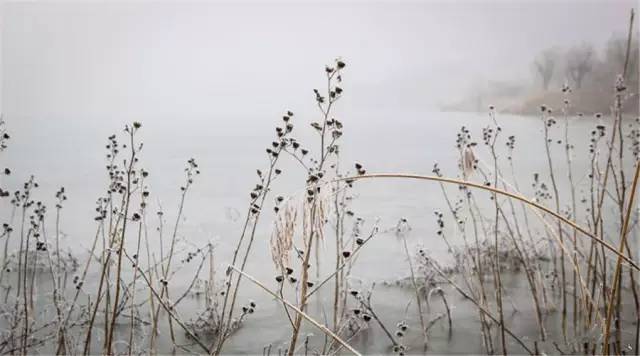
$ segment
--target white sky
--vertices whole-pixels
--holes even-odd
[[[312,101],[311,88],[322,86],[322,66],[340,55],[349,64],[345,86],[350,106],[365,108],[424,108],[464,92],[476,79],[529,79],[531,58],[539,51],[553,45],[566,46],[586,40],[601,47],[613,32],[625,32],[629,10],[635,1],[577,1],[536,1],[362,2],[243,3],[127,2],[4,2],[2,12],[2,109],[7,118],[18,117],[24,120],[37,116],[57,120],[104,120],[115,117],[120,119],[167,120],[174,117],[209,117],[215,120],[227,114],[250,117],[260,113],[277,115],[286,107],[309,106]]]

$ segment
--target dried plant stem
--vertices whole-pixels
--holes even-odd
[[[94,252],[96,248],[98,239],[101,233],[104,229],[104,223],[105,222],[101,221],[98,226],[94,240],[91,248],[89,253],[89,257],[85,265],[81,276],[80,281],[84,281],[87,274],[90,266],[93,259]],[[65,329],[75,307],[81,291],[81,289],[77,288],[72,302],[67,313],[65,318],[61,325],[61,329]],[[55,353],[60,354],[59,351]]]
[[[481,259],[480,250],[481,252],[481,245],[478,226],[480,224],[485,236],[489,236],[483,222],[482,216],[472,193],[465,186],[463,192],[465,197],[466,205],[471,216],[475,246],[475,256],[470,255],[470,261],[475,269],[480,289],[479,294],[479,303],[486,308],[488,300],[485,284],[485,268]],[[491,334],[490,324],[482,311],[478,310],[483,340],[487,353],[494,354],[493,338]],[[463,180],[467,180],[471,172],[468,172],[469,168],[474,166],[475,156],[470,149],[466,150],[460,149],[459,151]],[[468,251],[469,247],[466,238],[466,233],[462,234],[465,247]],[[467,283],[472,295],[474,292],[474,288],[472,288],[465,277],[465,283]],[[444,192],[444,184],[440,180],[439,184]],[[475,206],[477,213],[473,211]],[[439,173],[437,177],[442,177]],[[454,218],[457,218],[454,213]]]
[[[140,249],[142,237],[143,223],[141,218],[138,225],[138,231],[136,252],[134,257],[135,257],[133,262],[134,266],[134,272],[132,284],[131,307],[132,308],[131,312],[130,323],[129,338],[128,353],[131,354],[134,341],[134,333],[135,325],[134,314],[134,310],[136,291],[136,286],[137,274],[138,268],[136,268],[139,262],[140,257]],[[151,271],[148,272],[151,273]]]
[[[343,260],[341,252],[343,249],[344,218],[345,214],[344,209],[344,198],[345,194],[340,187],[340,182],[336,182],[333,189],[334,195],[335,229],[335,272],[334,298],[333,305],[333,326],[334,330],[338,330],[339,316],[338,318],[341,294],[341,274],[337,273]],[[336,154],[335,172],[336,176],[340,176],[340,164],[339,153]]]
[[[494,322],[499,325],[499,320],[490,313],[485,307],[481,305],[470,295],[466,292],[460,287],[448,276],[438,267],[434,264],[432,264],[433,268],[444,278],[448,281],[448,283],[452,286],[465,298],[470,301],[490,319]],[[505,332],[511,336],[518,344],[520,344],[525,351],[531,354],[534,354],[521,339],[513,333],[510,329],[505,326]]]
[[[540,337],[543,342],[546,338],[546,334],[543,321],[542,312],[540,306],[534,273],[532,268],[529,263],[530,258],[526,252],[526,249],[520,247],[509,224],[504,212],[500,208],[500,212],[502,216],[509,233],[508,235],[512,238],[512,241],[523,266],[527,279],[534,303],[534,305],[536,312],[536,320],[537,320]]]
[[[309,298],[316,292],[325,284],[329,281],[337,274],[345,268],[349,263],[348,261],[343,261],[332,273],[315,286],[316,287],[306,294],[306,298]],[[352,260],[356,257],[358,253],[367,243],[370,240],[374,237],[378,230],[376,226],[374,228],[368,237],[363,241],[362,245],[359,245],[352,253],[350,260]]]
[[[392,178],[411,179],[434,181],[471,187],[496,193],[523,202],[529,207],[534,208],[550,215],[575,229],[619,257],[636,270],[640,271],[640,266],[634,261],[618,251],[615,247],[591,233],[586,229],[582,227],[575,222],[568,219],[550,209],[531,200],[521,195],[506,191],[497,188],[486,186],[482,184],[451,178],[427,175],[422,175],[407,173],[375,173],[362,175],[339,178],[335,180],[350,181],[372,179]]]
[[[607,185],[607,180],[610,170],[612,172],[618,199],[617,199],[620,212],[621,225],[624,229],[620,232],[622,237],[627,233],[625,225],[627,222],[623,220],[625,195],[625,183],[622,162],[623,147],[621,98],[619,91],[616,95],[615,112],[615,116],[612,135],[609,145],[609,153],[602,185],[603,187],[598,206],[598,221],[601,222],[602,208]],[[622,73],[622,79],[626,77],[631,45],[633,24],[635,15],[633,8],[630,13],[629,26],[624,66]],[[616,140],[616,134],[620,135],[619,136],[620,186],[616,181],[616,174],[613,168],[613,162],[612,158]],[[620,350],[621,334],[620,321],[621,305],[621,295],[619,295],[615,305],[617,314],[616,323],[616,345]],[[640,306],[638,298],[632,270],[630,276],[633,293],[636,303],[636,307],[637,321],[640,321]],[[610,302],[614,301],[613,297],[616,293],[615,286],[621,283],[617,267],[611,297]],[[612,306],[610,303],[607,307],[607,323],[610,323],[609,316]],[[607,341],[609,336],[609,325],[606,325],[606,335]],[[604,348],[609,349],[608,342],[605,342]],[[606,288],[603,287],[603,293],[606,293]],[[632,257],[629,250],[628,250],[630,259]],[[636,337],[636,344],[638,344],[638,337]],[[600,228],[602,231],[602,223],[600,223]],[[603,271],[605,278],[607,274]],[[621,248],[625,248],[624,244]]]
[[[11,239],[11,232],[13,231],[6,231],[6,232],[2,234],[5,239],[3,254],[2,264],[3,264],[2,268],[0,271],[0,284],[4,281],[4,277],[6,269],[6,267],[9,263],[8,254],[9,243]],[[17,206],[16,208],[15,204],[12,208],[11,216],[9,220],[12,224],[14,219]],[[6,237],[4,236],[6,233]]]
[[[51,253],[47,248],[47,263],[49,272],[51,276],[52,285],[53,291],[53,303],[56,310],[56,321],[58,325],[62,325],[62,306],[60,305],[61,301],[61,292],[59,288],[58,280],[57,276],[58,272],[54,271]],[[56,333],[58,341],[58,348],[63,352],[61,353],[66,353],[66,342],[65,329],[58,328]],[[41,231],[45,245],[47,242],[46,231],[44,224],[44,220],[42,220]],[[59,208],[58,210],[58,218],[59,216]],[[58,270],[60,266],[58,263]]]
[[[119,303],[122,267],[122,260],[124,248],[127,224],[130,201],[132,192],[131,176],[133,171],[133,167],[136,159],[136,150],[134,144],[134,132],[132,128],[129,133],[131,149],[131,155],[127,171],[126,172],[127,177],[125,201],[124,207],[122,231],[118,249],[118,260],[117,264],[115,292],[111,324],[107,335],[106,344],[106,354],[111,355],[112,353],[113,334],[115,329]]]
[[[548,222],[540,212],[534,209],[533,212],[545,226],[549,235],[553,238],[560,248],[562,253],[569,257],[572,254],[563,241],[561,241],[554,227],[552,227],[550,222]],[[576,261],[572,258],[570,258],[569,261],[573,266],[574,270],[577,274],[578,280],[580,284],[582,295],[586,296],[587,299],[584,304],[592,300],[591,296],[588,292],[584,281],[581,276],[579,266]],[[511,235],[512,233],[507,222],[507,226]],[[503,180],[503,182],[506,186],[506,181]],[[508,220],[505,217],[505,222]]]
[[[556,180],[550,148],[549,128],[551,124],[543,111],[542,118],[544,131],[545,149],[553,193],[556,210],[556,213],[560,214],[560,201],[559,192]],[[567,341],[567,301],[565,261],[563,253],[560,256],[561,282],[562,304],[562,331],[565,342]],[[562,225],[560,221],[558,221],[558,234],[562,243],[564,243],[564,236],[562,232]]]
[[[21,230],[20,249],[18,252],[19,256],[18,269],[18,283],[16,303],[16,311],[18,308],[18,300],[22,286],[23,294],[24,327],[23,336],[21,337],[22,347],[22,353],[26,354],[27,335],[29,334],[29,317],[27,297],[27,292],[26,277],[28,269],[27,261],[29,241],[29,232],[27,232],[27,236],[25,238],[24,228],[27,206],[26,208],[26,202],[23,204]],[[22,263],[22,256],[24,253],[24,266]],[[16,326],[19,322],[16,318]]]
[[[571,203],[571,215],[574,220],[577,220],[577,209],[575,187],[572,169],[572,159],[571,154],[572,146],[569,141],[569,120],[567,116],[568,110],[568,104],[566,104],[563,110],[564,114],[564,124],[565,122],[564,138],[566,158],[568,174],[568,179],[570,187]],[[573,271],[572,281],[574,293],[573,294],[573,322],[574,336],[577,336],[579,315],[582,309],[578,309],[577,278],[578,271]],[[573,230],[572,240],[573,238],[573,255],[574,265],[578,265],[577,257],[578,253],[578,244],[577,231]]]
[[[608,304],[606,321],[604,326],[603,347],[603,354],[609,354],[609,343],[611,322],[615,305],[614,301],[621,288],[621,278],[622,259],[621,257],[624,253],[624,251],[628,234],[629,223],[634,204],[634,200],[640,175],[640,164],[637,164],[633,181],[632,186],[623,226],[620,238],[620,242],[618,250],[620,253],[617,258],[613,281],[612,290]]]
[[[148,231],[146,219],[146,214],[142,214],[142,222],[144,230],[144,236],[147,259],[147,263],[151,285],[153,289],[154,271],[157,279],[158,274],[157,271],[157,267],[153,269],[152,264],[153,260],[151,256],[150,245],[149,247]],[[150,314],[152,326],[150,332],[149,348],[152,355],[155,351],[155,347],[154,343],[155,339],[155,333],[157,322],[156,316],[154,312],[155,310],[155,305],[153,293],[150,287],[149,292],[149,296],[148,298],[150,306]],[[160,245],[163,243],[160,241]]]
[[[451,338],[452,334],[452,329],[453,331],[452,325],[451,310],[448,302],[445,295],[444,291],[440,290],[442,291],[439,293],[441,297],[446,310],[447,318],[448,322],[449,338]],[[428,332],[430,326],[427,326],[426,330],[424,331]]]
[[[467,193],[465,188],[465,193],[467,205],[472,222],[475,244],[475,259],[471,258],[473,264],[477,273],[478,282],[480,287],[480,304],[486,307],[488,301],[485,284],[485,274],[483,265],[480,254],[481,248],[481,244],[479,238],[478,223],[478,219],[474,213],[472,204],[471,193]],[[494,353],[493,340],[491,333],[490,325],[482,311],[478,309],[479,316],[481,323],[481,329],[483,336],[484,343],[487,349],[487,353]],[[465,246],[468,250],[468,245],[465,237]],[[473,288],[469,289],[473,292]],[[442,185],[444,183],[438,182]]]
[[[423,334],[423,339],[425,350],[427,345],[427,331],[426,326],[424,321],[424,317],[422,307],[422,299],[420,295],[420,290],[418,287],[411,258],[411,257],[406,239],[406,235],[403,234],[402,238],[403,242],[404,251],[407,259],[410,271],[410,275],[412,283],[415,293],[418,312],[421,326],[421,330]]]
[[[149,279],[138,265],[136,268],[143,279],[153,294],[156,298],[160,306],[162,306],[169,316],[171,318],[181,327],[188,336],[192,339],[208,354],[210,351],[208,347],[195,335],[191,332],[189,328],[177,317],[171,305],[167,305],[162,299],[161,295],[157,291],[151,284]],[[125,252],[126,257],[133,263],[135,261]]]
[[[212,256],[212,252],[211,252],[213,248],[209,245],[207,245],[207,251],[202,252],[201,260],[191,281],[189,285],[179,298],[171,304],[171,309],[175,309],[181,301],[189,295],[189,293],[193,288],[198,280],[201,271],[207,259],[207,254],[211,254],[209,255]]]
[[[393,346],[399,345],[399,342],[394,338],[392,334],[385,325],[377,314],[373,309],[370,302],[371,294],[369,294],[366,299],[366,300],[360,296],[356,297],[360,304],[362,306],[366,309],[371,316],[378,324],[383,331],[387,336],[391,342]],[[375,283],[371,288],[372,291],[375,286]]]
[[[92,328],[95,320],[102,296],[102,291],[104,286],[109,264],[111,260],[111,253],[107,252],[105,255],[103,252],[103,258],[104,260],[102,266],[100,281],[98,285],[97,296],[87,329],[83,354],[87,356],[90,352],[92,333]],[[108,318],[108,314],[105,314],[105,319]]]
[[[247,263],[255,238],[256,231],[260,216],[274,176],[275,167],[277,162],[277,157],[271,160],[266,180],[260,197],[255,199],[260,199],[259,209],[254,215],[247,245],[244,252],[240,269],[244,269]],[[234,309],[241,280],[241,275],[239,275],[236,280],[232,295],[231,295],[229,311],[226,323],[226,328],[231,327]],[[215,353],[220,353],[224,342],[231,330],[223,330],[223,335],[215,349]],[[225,315],[225,309],[230,292],[230,288],[232,283],[230,279],[225,296],[223,311],[221,316],[224,321]],[[247,225],[245,223],[245,227],[238,243],[238,247],[234,253],[234,262],[236,258],[236,252],[239,249],[244,238]],[[250,217],[252,213],[250,208],[248,212],[247,221],[250,221]],[[281,150],[278,150],[278,157],[279,155]]]
[[[314,197],[310,211],[310,229],[307,243],[305,247],[305,252],[302,265],[302,276],[300,296],[301,296],[300,301],[301,312],[305,309],[308,300],[307,295],[309,276],[309,263],[311,254],[311,249],[313,245],[313,241],[315,230],[314,222],[318,203],[318,198]],[[287,354],[291,356],[294,354],[303,316],[299,312],[294,322],[291,340]]]
[[[498,196],[494,191],[492,196],[495,208],[494,231],[495,276],[496,286],[496,299],[500,321],[501,335],[501,339],[503,354],[507,354],[504,317],[503,306],[503,294],[500,260],[499,241],[499,214],[501,210],[498,201]],[[496,131],[489,146],[494,165],[493,173],[494,177],[493,187],[498,188],[498,178],[499,174],[498,167],[498,159],[495,149],[495,145],[500,131],[495,118],[495,113],[492,111],[490,115],[494,122]]]
[[[156,276],[164,278],[165,273],[164,270],[164,263],[161,262],[164,261],[164,217],[162,206],[160,208],[158,215],[158,224],[159,250],[160,264],[156,263],[155,255],[154,260],[155,272]],[[153,324],[151,332],[150,341],[150,347],[152,350],[155,349],[156,343],[156,337],[158,333],[157,329],[158,327],[160,305],[156,308],[152,308],[152,318]],[[152,301],[154,296],[150,295]],[[158,265],[161,268],[158,271]],[[152,274],[150,271],[150,277]]]
[[[83,354],[87,356],[90,352],[93,327],[97,313],[101,303],[102,297],[106,294],[106,302],[104,308],[104,331],[106,336],[108,333],[109,314],[108,310],[109,304],[109,275],[112,251],[112,247],[117,241],[117,235],[122,215],[117,215],[114,222],[114,209],[112,197],[109,191],[110,197],[108,201],[109,221],[108,231],[105,237],[104,227],[102,230],[102,240],[103,244],[102,257],[102,264],[100,281],[98,285],[97,295],[94,308],[93,308],[87,329]],[[125,199],[126,195],[123,194],[118,211],[122,211],[125,203]],[[113,165],[115,157],[109,162]],[[102,292],[106,284],[106,293]],[[105,343],[107,342],[107,338],[105,338]]]
[[[183,187],[175,223],[174,228],[172,235],[171,242],[169,250],[167,257],[167,262],[163,269],[163,278],[165,282],[168,280],[171,269],[171,263],[174,255],[175,247],[180,220],[182,217],[186,195],[191,184],[190,178],[188,178],[186,182],[184,187]],[[170,315],[168,315],[168,319],[170,331],[171,339],[175,345],[175,336],[172,323],[172,319]],[[169,290],[165,284],[163,284],[161,290],[161,298],[165,297],[169,299]],[[159,311],[159,305],[155,314],[155,319],[158,319]]]
[[[306,242],[305,251],[302,267],[302,274],[300,294],[300,309],[304,311],[308,302],[307,293],[309,286],[309,262],[312,255],[312,250],[314,238],[319,238],[317,235],[321,233],[316,226],[317,212],[320,204],[318,194],[314,194],[311,201],[309,220],[309,231]],[[322,172],[325,163],[331,150],[329,148],[333,147],[336,137],[334,136],[328,147],[325,147],[325,139],[329,118],[333,104],[338,100],[339,96],[332,95],[332,80],[337,74],[340,79],[339,70],[334,70],[327,73],[327,94],[329,99],[325,109],[322,104],[324,100],[316,100],[323,117],[322,126],[320,134],[320,157],[318,158],[317,171]],[[301,326],[302,318],[301,314],[297,314],[295,321],[287,355],[292,356],[294,353]],[[312,185],[311,189],[316,192],[319,184],[317,182]]]
[[[240,270],[234,266],[230,265],[229,267],[249,280],[261,288],[273,297],[279,300],[284,303],[290,308],[303,318],[305,319],[321,330],[324,333],[332,338],[342,346],[348,350],[355,355],[361,355],[358,351],[354,349],[348,344],[330,330],[326,326],[322,325],[313,319],[301,310],[289,302],[282,298],[277,294],[273,292],[264,285],[251,276]]]
[[[514,245],[514,247],[523,265],[534,303],[540,336],[540,337],[543,342],[546,338],[546,332],[544,327],[536,280],[535,268],[531,266],[531,258],[526,248],[522,248],[518,245],[520,244],[524,245],[523,237],[519,226],[515,208],[512,199],[508,199],[509,206],[512,213],[515,230],[515,235],[503,209],[498,207],[502,216],[508,231],[508,236],[510,236]],[[497,176],[502,182],[505,190],[507,190],[508,183],[502,176],[498,169]],[[510,159],[511,167],[513,170],[513,163]],[[518,192],[517,184],[514,188]],[[526,210],[523,211],[526,217]],[[541,285],[544,286],[544,284],[541,280]],[[522,204],[524,210],[524,204]]]

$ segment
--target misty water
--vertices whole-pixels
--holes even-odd
[[[260,215],[245,272],[305,311],[363,354],[564,353],[628,353],[640,351],[640,293],[638,289],[638,208],[625,219],[635,165],[640,161],[639,59],[636,0],[578,1],[298,1],[170,1],[0,1],[0,225],[0,353],[129,354],[206,353],[217,354],[346,354],[347,350],[328,346],[330,335],[303,320],[296,350],[286,348],[298,331],[282,303],[244,277],[226,324],[215,314],[209,331],[190,324],[209,307],[236,292],[222,295],[236,246],[246,222]],[[336,233],[330,187],[337,155],[341,173],[353,176],[361,164],[367,172],[431,175],[436,163],[442,176],[490,186],[497,175],[482,130],[499,125],[496,147],[503,188],[550,207],[542,215],[482,189],[414,179],[360,177],[350,189],[342,235]],[[117,208],[97,220],[96,201],[108,195],[110,136],[129,146],[126,128],[136,122],[135,141],[143,144],[135,172],[148,171],[143,187],[122,187],[111,195]],[[263,198],[256,170],[268,171],[270,147],[295,148],[288,133],[282,141],[275,135],[289,109],[295,141],[310,151],[305,165],[327,169],[316,177],[288,154],[279,154],[277,175],[259,212],[248,214],[252,197]],[[291,235],[273,233],[277,220],[294,206],[297,216],[293,245],[314,252],[295,256],[293,249],[282,248],[289,261],[277,268],[272,239],[286,246]],[[335,271],[337,260],[346,261],[345,284],[335,290],[332,278],[306,303],[302,256],[310,256],[309,281],[317,286]],[[59,231],[61,251],[75,258],[78,267],[59,276],[52,254]],[[455,140],[464,127],[477,145],[468,146],[465,178]],[[324,226],[305,230],[303,215],[318,205],[328,213]],[[33,176],[38,185],[30,198],[45,205],[10,201]],[[624,220],[630,223],[628,251],[615,258]],[[325,138],[338,138],[336,147],[321,141],[313,122],[332,125]],[[323,148],[339,149],[325,165],[309,161]],[[583,233],[572,235],[571,221],[556,225],[551,210],[581,226]],[[116,162],[124,179],[129,147],[121,150]],[[251,302],[255,303],[236,331],[231,315],[238,317]],[[165,261],[174,229],[177,241],[172,262]],[[571,145],[573,185],[567,172],[566,144]],[[361,238],[375,232],[356,252],[355,226]],[[199,174],[188,178],[185,168],[195,160]],[[373,310],[364,310],[364,297],[371,288]],[[159,334],[155,334],[152,302],[159,312]],[[560,248],[576,235],[579,242],[563,253]],[[558,192],[549,175],[548,144]],[[452,328],[448,326],[443,296],[451,308]],[[333,306],[339,288],[347,305]],[[317,246],[305,247],[304,241],[320,235]],[[193,177],[182,206],[182,186]],[[548,142],[544,136],[545,119],[552,125]],[[157,266],[142,279],[136,268],[146,269]],[[336,321],[363,329],[339,329]],[[420,314],[431,328],[423,335]],[[294,269],[284,284],[285,264]],[[599,136],[595,155],[588,145]],[[81,276],[86,262],[92,261],[86,277]],[[411,267],[422,266],[415,280]],[[615,285],[616,266],[623,278]],[[31,274],[34,259],[41,267]],[[318,177],[317,187],[306,180]],[[343,312],[334,322],[334,309]]]
[[[210,118],[190,119],[184,126],[179,119],[171,122],[144,122],[138,138],[144,143],[139,165],[151,173],[147,179],[150,193],[147,222],[152,249],[158,248],[156,211],[163,209],[166,229],[173,227],[184,177],[183,169],[188,158],[195,158],[201,170],[187,196],[178,234],[180,241],[176,261],[210,242],[214,243],[217,278],[223,275],[240,232],[251,189],[256,182],[256,169],[264,169],[268,161],[264,149],[271,143],[280,117],[258,117],[249,121],[229,117],[212,126]],[[377,223],[381,231],[360,253],[352,273],[354,286],[376,284],[372,303],[381,318],[390,325],[406,319],[410,327],[404,342],[413,353],[422,350],[422,337],[413,304],[407,305],[415,296],[411,290],[395,284],[410,275],[402,244],[392,229],[401,218],[407,219],[411,229],[406,236],[412,252],[421,247],[444,265],[452,261],[445,244],[437,234],[435,211],[445,212],[445,233],[452,242],[460,244],[439,184],[432,182],[387,179],[356,182],[351,210],[365,221],[365,233]],[[105,167],[106,137],[123,129],[112,125],[77,122],[71,136],[69,127],[54,121],[34,119],[8,122],[13,137],[11,151],[5,162],[15,173],[8,177],[7,186],[17,186],[33,173],[40,184],[35,198],[52,205],[55,191],[64,185],[68,198],[61,215],[62,246],[71,250],[83,264],[95,234],[95,199],[104,195],[107,181]],[[341,164],[345,171],[353,170],[353,162],[361,162],[369,172],[397,172],[430,174],[436,161],[445,176],[457,176],[458,153],[455,148],[455,136],[462,126],[469,128],[475,141],[481,141],[482,128],[492,123],[486,113],[400,112],[391,114],[362,113],[340,118],[344,124]],[[224,348],[225,353],[260,353],[270,343],[274,353],[290,339],[290,326],[279,303],[245,280],[239,300],[255,300],[258,307]],[[533,173],[538,172],[544,180],[548,171],[540,118],[497,114],[497,120],[502,129],[499,141],[499,158],[506,164],[506,138],[515,134],[516,142],[513,159],[519,184],[525,196],[532,196]],[[258,230],[255,245],[245,271],[275,290],[277,272],[269,250],[269,240],[273,226],[272,198],[278,195],[298,197],[303,193],[305,174],[293,159],[282,159],[280,167],[285,173],[274,185]],[[437,353],[482,352],[476,309],[448,286],[443,286],[452,306],[453,332],[450,336],[443,321],[430,330],[429,351]],[[507,311],[507,322],[516,334],[536,338],[536,325],[526,281],[521,275],[506,274],[505,281]],[[574,169],[578,195],[585,194],[589,134],[597,124],[609,125],[606,121],[586,117],[569,119],[570,141],[575,146]],[[350,342],[363,353],[387,353],[390,345],[382,330],[373,325],[370,330]],[[293,118],[295,136],[313,151],[319,140],[308,125],[315,116],[299,114]],[[191,283],[198,262],[184,263],[168,283],[173,295],[180,295]],[[328,231],[322,243],[320,272],[312,271],[315,281],[322,280],[332,269],[334,262],[333,234]],[[331,281],[310,304],[311,314],[322,320],[330,311],[332,287]],[[551,130],[553,160],[565,161],[564,145],[555,142],[564,138],[564,119],[559,115],[557,125]],[[180,306],[180,316],[187,321],[204,307],[202,297],[190,296]],[[322,345],[325,337],[316,329],[308,325],[302,335],[314,335],[310,343]],[[562,195],[568,194],[566,172],[563,163],[557,174]],[[84,281],[86,290],[94,291],[100,275],[93,270]],[[165,327],[159,340],[168,351],[171,343]],[[552,335],[558,314],[550,313],[549,331]],[[436,301],[429,313],[433,316],[445,309]],[[39,292],[45,294],[48,276],[43,274]],[[491,204],[487,193],[477,193],[483,203]],[[448,186],[448,194],[458,195],[458,186]],[[0,212],[6,216],[11,210],[4,201]],[[477,156],[488,157],[480,144]],[[510,341],[509,345],[516,352],[524,352]],[[122,335],[125,339],[129,330],[122,325]],[[509,172],[504,172],[505,178],[513,182]],[[347,221],[347,236],[352,223]],[[207,266],[201,277],[206,279]]]

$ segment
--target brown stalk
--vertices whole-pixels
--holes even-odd
[[[339,178],[335,180],[351,181],[368,179],[391,178],[412,179],[434,181],[471,187],[492,192],[518,200],[526,204],[531,208],[535,208],[551,215],[562,222],[570,226],[588,237],[621,258],[625,262],[635,269],[640,271],[640,266],[634,261],[618,251],[615,247],[603,240],[597,237],[575,222],[564,217],[550,209],[531,200],[521,195],[476,183],[452,178],[448,178],[428,175],[424,175],[405,173],[375,173],[362,175]]]
[[[633,209],[634,200],[640,175],[640,162],[636,167],[635,173],[632,185],[624,222],[620,238],[620,242],[618,250],[619,254],[616,262],[612,290],[608,304],[606,321],[604,326],[603,347],[603,354],[609,354],[609,343],[611,322],[615,305],[614,301],[621,288],[621,280],[622,256],[624,255],[624,251],[628,234],[629,222],[631,219],[631,213]]]

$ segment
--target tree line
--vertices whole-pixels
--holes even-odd
[[[612,78],[616,78],[621,73],[625,63],[627,43],[627,35],[612,35],[600,53],[595,49],[593,45],[585,42],[568,48],[553,47],[545,49],[537,55],[532,64],[533,70],[537,83],[545,92],[554,84],[567,85],[576,90],[588,88],[592,86],[596,87],[600,83],[608,81],[613,84]],[[637,87],[638,83],[638,37],[634,36],[631,46],[631,50],[627,66],[627,85]]]

